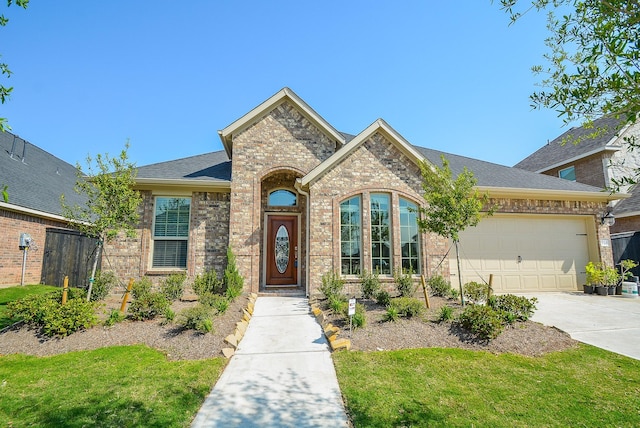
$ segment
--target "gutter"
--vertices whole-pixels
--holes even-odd
[[[144,178],[136,178],[134,188],[148,188],[160,186],[178,188],[188,188],[196,190],[204,189],[205,190],[223,190],[230,191],[231,187],[230,181],[220,180],[199,180],[177,179],[166,179]]]
[[[561,200],[582,200],[602,202],[610,202],[616,200],[631,198],[631,194],[624,193],[620,193],[613,195],[605,191],[596,192],[590,191],[574,191],[560,190],[538,189],[530,189],[503,187],[476,186],[475,189],[481,193],[485,192],[489,193],[489,197],[514,197],[520,199],[528,197],[539,199],[542,198],[551,198]]]

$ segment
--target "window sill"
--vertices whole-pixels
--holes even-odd
[[[165,268],[161,269],[155,268],[157,269],[149,269],[144,273],[148,276],[155,276],[168,275],[178,273],[182,273],[186,274],[186,269],[180,268]]]

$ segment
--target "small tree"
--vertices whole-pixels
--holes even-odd
[[[71,226],[98,240],[93,262],[87,293],[87,301],[91,298],[92,287],[98,263],[104,243],[109,241],[116,237],[118,233],[125,232],[128,237],[135,237],[135,227],[139,218],[138,207],[142,201],[139,194],[133,187],[137,171],[134,164],[128,160],[127,151],[129,147],[128,142],[118,157],[111,157],[107,154],[96,156],[95,160],[87,155],[87,174],[84,173],[80,164],[76,164],[77,172],[77,181],[74,189],[77,193],[85,196],[87,200],[86,204],[82,206],[70,206],[65,203],[64,195],[61,196],[61,203],[64,216],[69,220]]]
[[[425,161],[421,164],[422,178],[422,183],[426,205],[418,208],[420,215],[417,221],[419,228],[423,231],[429,231],[452,240],[455,246],[458,266],[459,287],[462,305],[464,306],[464,302],[459,253],[459,233],[468,227],[477,225],[483,216],[482,209],[488,202],[488,194],[480,195],[474,188],[477,181],[471,171],[465,168],[454,180],[446,157],[442,156],[442,168]],[[489,209],[484,215],[489,215],[493,214],[493,209]]]

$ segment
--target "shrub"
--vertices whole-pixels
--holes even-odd
[[[109,327],[114,325],[117,323],[121,322],[125,319],[125,315],[118,310],[116,309],[112,309],[109,313],[108,318],[104,321],[104,325]]]
[[[463,293],[465,298],[469,301],[475,304],[480,304],[486,301],[488,296],[489,288],[488,284],[475,282],[468,282],[463,287]]]
[[[412,270],[404,271],[400,269],[396,269],[394,272],[394,279],[396,288],[399,294],[404,297],[409,297],[413,296],[415,292],[417,287],[413,280],[412,274],[413,274]]]
[[[195,293],[200,297],[206,294],[222,294],[224,286],[223,281],[219,279],[216,271],[212,269],[207,271],[202,274],[196,276],[194,280],[193,288]]]
[[[366,324],[366,310],[364,305],[357,303],[355,309],[355,313],[351,319],[351,324],[353,328],[363,328]],[[348,305],[343,310],[343,315],[349,319],[348,310]]]
[[[177,324],[181,326],[182,328],[187,329],[195,330],[202,333],[207,333],[213,331],[213,324],[214,310],[213,308],[199,303],[197,306],[183,310],[177,317]]]
[[[383,316],[383,321],[388,322],[393,322],[397,321],[400,315],[398,311],[397,307],[396,307],[392,305],[387,306],[387,310]]]
[[[62,301],[63,289],[50,292],[40,295],[30,295],[18,300],[12,301],[7,303],[7,314],[9,318],[22,319],[26,324],[38,327],[42,327],[45,316],[50,307]],[[85,298],[85,294],[84,290],[75,288],[68,288],[68,300],[81,299]]]
[[[164,320],[163,324],[168,324],[174,321],[176,316],[176,314],[171,308],[167,308],[165,311],[164,316]]]
[[[207,293],[199,298],[199,302],[203,305],[211,308],[215,310],[219,314],[223,314],[228,309],[229,305],[229,301],[226,296],[215,294]]]
[[[342,294],[344,287],[345,282],[336,271],[326,272],[322,277],[322,283],[320,289],[323,295],[328,299],[332,296],[338,295]]]
[[[489,306],[483,305],[469,305],[464,310],[459,319],[462,326],[482,338],[489,340],[496,338],[502,331],[504,327],[502,320],[501,314]]]
[[[348,301],[345,295],[331,295],[328,299],[329,308],[335,313],[342,313],[348,310]]]
[[[399,315],[408,318],[420,315],[423,309],[423,303],[419,300],[415,298],[407,297],[400,297],[391,300],[390,306],[395,307],[397,310]]]
[[[386,291],[384,290],[380,290],[376,295],[375,297],[376,301],[379,305],[387,307],[390,303],[391,299],[390,294]]]
[[[231,247],[227,247],[227,265],[225,269],[223,278],[225,289],[226,287],[225,294],[230,301],[234,300],[242,294],[244,284],[244,280],[237,268],[235,255],[232,251]]]
[[[99,301],[105,299],[109,294],[115,285],[117,281],[114,273],[109,271],[97,271],[94,280],[91,297],[91,301]]]
[[[97,302],[87,302],[85,298],[75,298],[67,301],[64,305],[56,301],[50,301],[51,304],[47,305],[42,326],[43,333],[48,336],[66,336],[80,330],[86,329],[92,327],[98,323],[98,317],[96,316]]]
[[[453,309],[449,306],[442,306],[440,309],[438,317],[438,321],[441,322],[449,321],[453,319]]]
[[[134,282],[131,292],[133,299],[137,299],[151,292],[152,287],[152,283],[150,278],[145,276]]]
[[[164,314],[169,307],[169,302],[163,294],[159,292],[149,292],[134,299],[129,307],[128,311],[131,318],[135,320],[146,320],[155,318],[156,316]]]
[[[160,285],[160,289],[162,294],[170,301],[175,301],[181,298],[184,292],[185,286],[186,274],[182,273],[175,273],[163,279]]]
[[[450,297],[452,293],[452,288],[450,282],[445,280],[441,275],[436,275],[429,278],[428,283],[429,288],[431,289],[432,295],[442,297]]]
[[[532,316],[536,308],[537,299],[533,298],[529,299],[523,296],[517,296],[510,294],[493,296],[489,299],[488,304],[490,306],[497,311],[501,311],[505,313],[504,318],[506,322],[510,324],[516,321],[526,321]]]
[[[379,279],[377,272],[373,273],[368,272],[365,269],[360,276],[361,282],[360,284],[362,296],[365,298],[371,298],[377,294],[381,287]]]
[[[459,299],[460,295],[459,290],[455,288],[451,288],[450,291],[450,298],[455,300]]]

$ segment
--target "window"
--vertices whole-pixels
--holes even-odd
[[[270,193],[268,199],[268,206],[297,206],[297,195],[293,192],[286,190],[282,189],[280,190],[276,190]]]
[[[186,268],[187,264],[187,248],[189,231],[190,213],[190,198],[160,197],[156,197],[155,214],[153,232],[153,251],[152,268]]]
[[[414,273],[420,273],[419,254],[419,234],[417,224],[417,206],[406,199],[400,198],[399,203],[400,230],[401,256],[401,262],[403,271],[410,271]]]
[[[567,168],[563,169],[558,172],[558,175],[560,178],[572,181],[576,181],[575,168],[576,167],[572,166]]]
[[[390,230],[390,210],[389,195],[385,194],[371,194],[371,240],[372,262],[372,271],[382,274],[391,274],[391,253]]]
[[[360,196],[356,196],[345,201],[340,204],[341,251],[341,273],[344,275],[357,275],[361,273],[361,253],[360,249],[361,241],[360,230],[361,232],[361,223]]]

